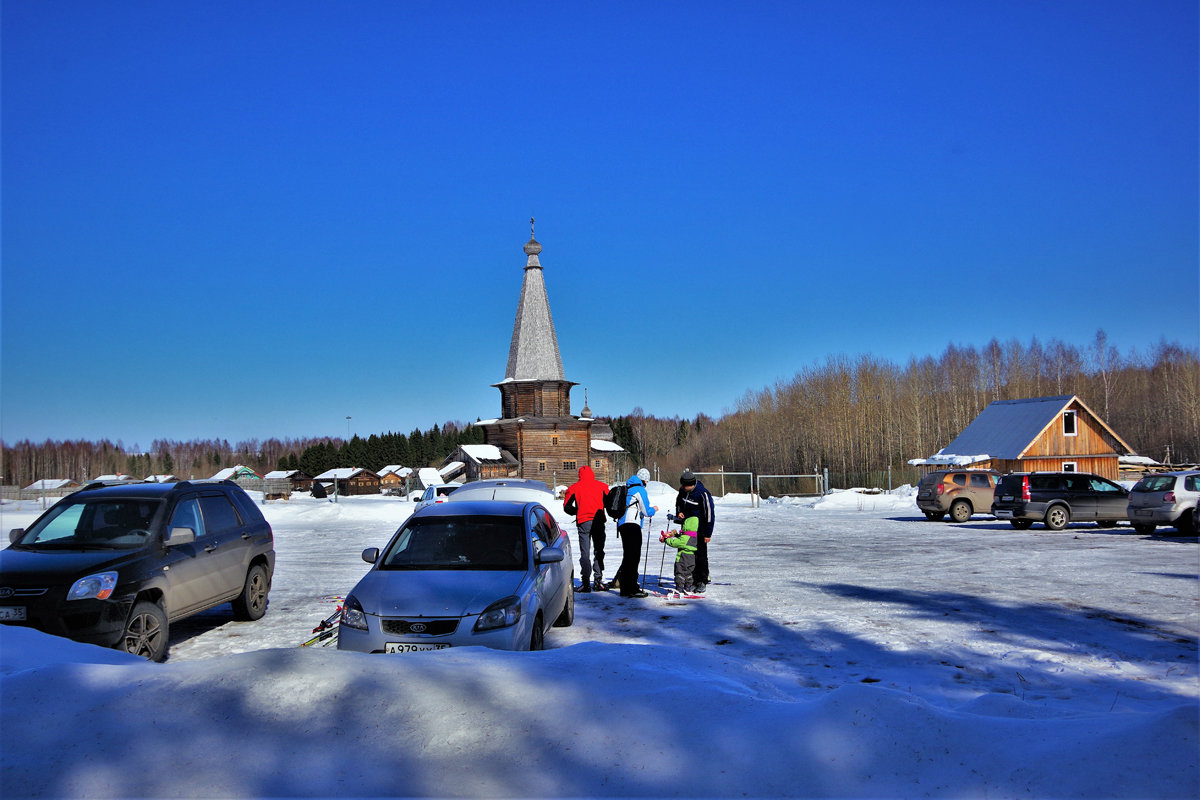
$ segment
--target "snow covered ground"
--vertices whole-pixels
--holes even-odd
[[[1022,532],[984,515],[964,525],[925,522],[907,489],[878,496],[841,491],[823,499],[769,503],[752,509],[743,496],[719,503],[709,596],[682,606],[599,593],[579,596],[575,626],[550,631],[544,653],[507,653],[471,648],[387,657],[296,647],[366,570],[360,550],[385,543],[412,504],[384,497],[341,498],[337,504],[298,497],[262,506],[276,533],[277,566],[268,615],[258,623],[233,623],[227,606],[173,626],[169,661],[158,664],[12,627],[0,627],[0,795],[102,797],[484,796],[1131,797],[1196,797],[1200,792],[1197,739],[1200,716],[1197,641],[1200,625],[1200,549],[1195,538],[1143,537],[1122,526],[1111,531],[1078,524],[1057,535],[1040,526]],[[3,506],[0,530],[27,525],[41,506]],[[647,561],[651,588],[663,557],[656,523]],[[621,545],[609,535],[607,575],[616,571]],[[671,505],[671,489],[659,484],[658,505]]]

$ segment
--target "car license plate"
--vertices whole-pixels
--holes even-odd
[[[1001,500],[1006,502],[1008,501],[1012,501],[1014,497],[1010,495],[1006,495],[1001,497]]]
[[[994,513],[996,517],[1002,519],[1009,519],[1013,518],[1013,512],[1010,510],[998,510]]]
[[[1152,516],[1154,510],[1150,509],[1138,509],[1134,511],[1136,516]]]
[[[443,643],[404,643],[390,642],[385,644],[385,653],[401,653],[420,652],[438,650],[447,648],[451,645]]]
[[[0,609],[0,621],[26,621],[26,607],[2,606]]]

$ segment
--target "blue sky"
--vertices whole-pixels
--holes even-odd
[[[2,14],[2,368],[0,434],[5,441],[104,437],[147,448],[153,439],[337,436],[376,433],[495,416],[521,281],[529,216],[536,216],[547,288],[576,411],[586,386],[596,414],[719,415],[743,396],[835,354],[869,354],[901,364],[957,344],[1054,338],[1085,347],[1101,327],[1124,353],[1166,339],[1195,347],[1198,339],[1198,20],[1195,2],[396,2],[61,2],[5,0]]]

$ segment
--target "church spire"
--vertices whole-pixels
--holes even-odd
[[[527,257],[523,282],[510,347],[505,380],[560,381],[565,380],[563,367],[539,258],[543,246],[534,238],[534,220],[531,216],[531,237],[523,249]]]

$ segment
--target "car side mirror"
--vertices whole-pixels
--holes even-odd
[[[9,535],[9,540],[10,544],[14,543],[25,534],[25,528],[15,528],[10,530]]]
[[[544,547],[537,555],[536,559],[538,563],[553,563],[563,561],[565,557],[564,551],[558,547]]]
[[[164,546],[168,547],[177,546],[194,542],[196,538],[194,529],[187,527],[178,527],[170,529],[164,540]]]
[[[372,547],[363,550],[361,556],[364,562],[374,565],[378,561],[380,554],[380,548]]]

